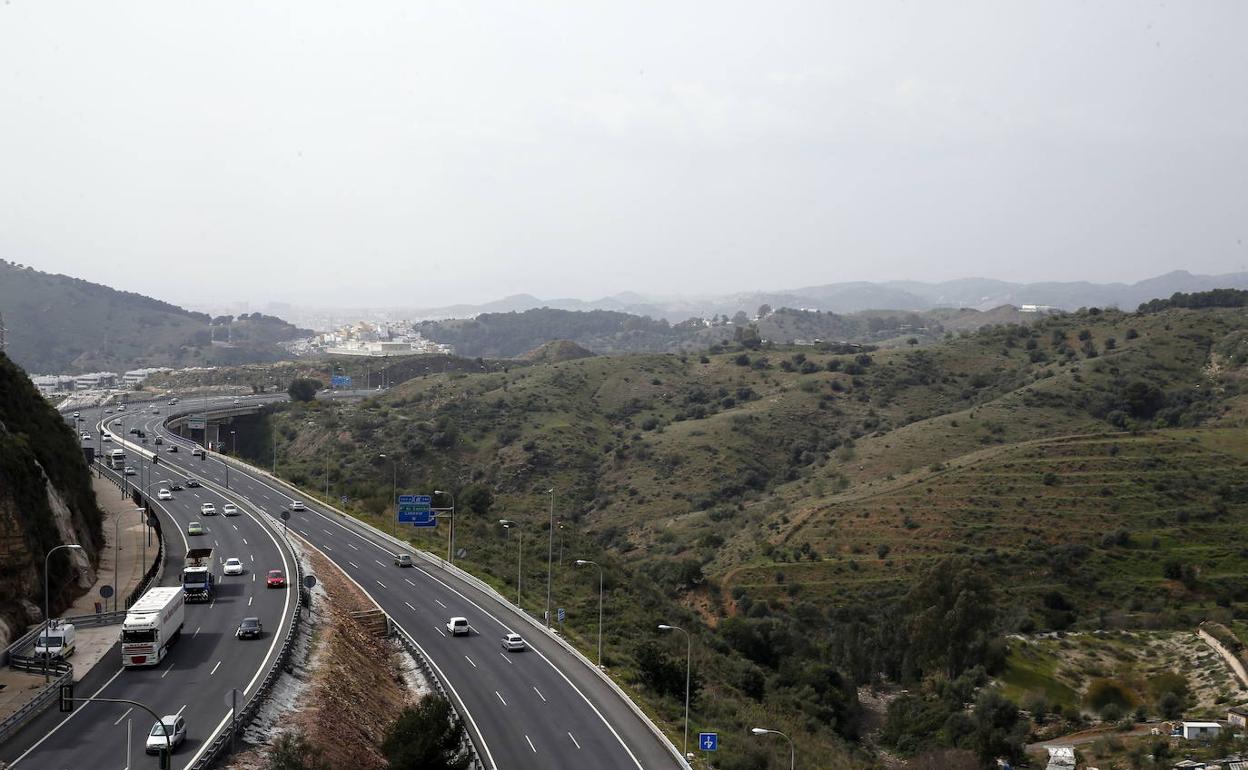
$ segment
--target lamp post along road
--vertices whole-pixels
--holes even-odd
[[[791,738],[783,732],[776,730],[756,727],[751,729],[752,735],[760,736],[770,734],[780,735],[788,741],[790,749],[790,770],[795,770],[795,746]]]
[[[547,589],[545,619],[547,628],[551,628],[551,601],[553,566],[554,522],[554,489],[552,488],[546,491],[550,498],[550,513],[547,580]]]
[[[598,629],[597,652],[597,664],[601,669],[602,665],[603,612],[603,569],[601,565],[593,561],[589,560],[578,559],[573,563],[577,566],[582,566],[591,565],[597,567],[599,575],[599,612]]]
[[[679,631],[685,634],[687,641],[686,691],[684,725],[684,745],[683,754],[687,755],[688,723],[690,692],[691,648],[691,637],[688,631],[682,628],[676,626],[665,624],[660,624],[657,629],[665,631]]]
[[[453,492],[448,491],[434,490],[434,494],[439,495],[448,495],[451,499],[451,504],[449,509],[450,519],[450,528],[448,536],[448,553],[447,562],[453,565],[455,522],[455,500]]]
[[[50,632],[50,584],[49,580],[50,560],[51,555],[58,550],[63,549],[72,549],[83,550],[82,546],[78,544],[63,544],[53,547],[45,556],[45,626],[44,630],[45,644],[45,651],[47,646],[46,639]],[[44,664],[45,684],[49,679],[47,668],[47,662],[48,658],[45,653]]]
[[[517,575],[517,596],[516,603],[517,609],[521,607],[522,558],[523,552],[523,534],[519,527],[518,522],[510,520],[503,519],[498,522],[510,533],[511,529],[517,528],[518,546]]]

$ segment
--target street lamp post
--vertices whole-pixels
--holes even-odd
[[[397,476],[398,458],[391,458],[392,462],[393,475],[392,482],[392,492],[390,504],[392,506],[397,505]],[[397,513],[392,511],[392,529],[394,537],[397,538]],[[386,459],[388,455],[379,452],[378,457],[382,459]]]
[[[574,565],[579,566],[584,566],[591,565],[597,567],[599,575],[599,609],[598,632],[597,655],[597,663],[600,668],[602,667],[602,646],[603,624],[603,569],[601,565],[591,560],[578,559],[574,561]]]
[[[546,625],[548,629],[551,627],[551,598],[553,567],[554,520],[553,512],[554,506],[554,489],[552,488],[546,491],[550,498],[550,513],[547,578],[547,590],[545,615]]]
[[[72,549],[83,550],[82,546],[78,544],[63,544],[53,547],[45,556],[45,622],[44,637],[46,639],[50,631],[50,585],[49,581],[50,557],[55,551],[62,549]],[[49,678],[47,668],[47,663],[48,657],[45,653],[44,662],[45,683]]]
[[[691,659],[691,635],[684,629],[676,626],[665,624],[660,624],[657,629],[665,631],[679,631],[685,634],[687,641],[686,693],[685,704],[684,729],[684,753],[687,757],[688,722],[689,706]]]
[[[502,519],[498,522],[510,533],[512,528],[517,528],[518,546],[517,577],[517,595],[516,604],[519,609],[521,605],[522,560],[523,549],[522,530],[519,530],[519,523],[511,520]]]
[[[455,500],[453,492],[448,491],[434,490],[434,494],[441,495],[446,495],[451,498],[450,515],[450,529],[448,539],[448,555],[447,562],[453,564],[455,523]]]
[[[795,747],[791,738],[783,732],[777,730],[754,727],[750,729],[753,735],[760,736],[770,734],[779,735],[783,737],[788,741],[790,748],[790,770],[795,770]]]

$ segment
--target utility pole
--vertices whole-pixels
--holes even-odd
[[[549,530],[548,563],[547,587],[546,608],[546,625],[548,629],[551,627],[551,599],[553,564],[554,524],[554,489],[552,488],[547,491],[550,496],[550,519]]]

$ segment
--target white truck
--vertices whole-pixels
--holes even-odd
[[[119,449],[114,449],[107,452],[108,467],[115,469],[124,469],[126,460],[125,450]]]
[[[124,667],[153,666],[162,661],[169,649],[179,638],[185,620],[185,597],[182,587],[153,587],[130,608],[122,625],[121,644]]]
[[[212,602],[215,594],[215,575],[212,570],[212,558],[213,548],[189,548],[184,561],[184,568],[182,574],[182,586],[187,602]]]
[[[36,640],[34,649],[35,657],[42,658],[46,657],[64,659],[73,653],[75,646],[75,628],[73,624],[61,623],[49,628],[45,631],[40,633]]]

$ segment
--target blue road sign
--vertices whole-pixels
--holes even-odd
[[[431,495],[399,495],[397,502],[397,522],[404,524],[409,524],[415,527],[437,527],[437,521],[431,509]]]
[[[333,375],[331,377],[331,388],[350,388],[352,384],[352,380],[351,376]]]
[[[557,612],[558,622],[563,623],[566,617],[566,613],[564,608],[560,607]]]
[[[717,733],[705,732],[707,733],[699,733],[698,743],[702,751],[717,751],[718,747],[718,737]]]

